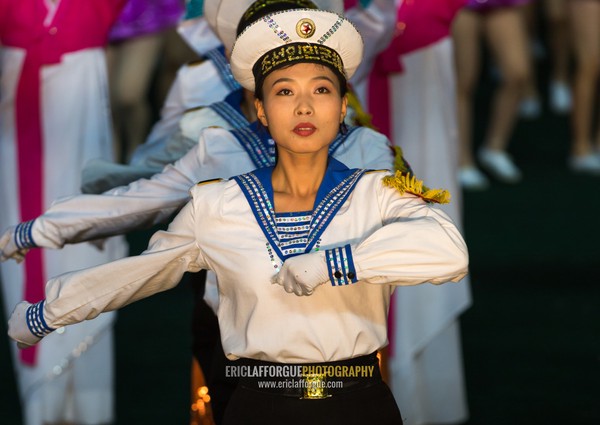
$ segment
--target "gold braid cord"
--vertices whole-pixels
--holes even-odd
[[[405,161],[402,149],[398,146],[394,146],[395,155],[394,162],[394,170],[399,171],[403,174],[407,174],[412,172],[412,171]]]
[[[447,190],[439,189],[430,189],[423,185],[423,181],[417,179],[414,175],[396,171],[394,176],[387,176],[383,178],[383,185],[394,188],[401,194],[409,193],[417,196],[428,202],[443,204],[446,204],[450,202],[450,194]]]
[[[347,94],[348,104],[348,108],[352,110],[354,114],[352,117],[352,124],[358,126],[362,126],[370,128],[375,129],[371,121],[371,114],[366,113],[359,100],[356,94],[350,86]]]

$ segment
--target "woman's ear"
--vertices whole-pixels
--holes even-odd
[[[268,124],[264,108],[263,103],[260,99],[255,99],[254,104],[255,102],[255,107],[257,115],[257,117],[260,121],[261,123],[264,127],[268,127]]]
[[[344,95],[342,98],[341,112],[340,115],[340,124],[344,121],[347,113],[347,109],[348,99],[347,95]]]

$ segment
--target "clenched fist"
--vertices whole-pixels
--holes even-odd
[[[282,285],[286,292],[295,294],[299,296],[307,295],[311,295],[317,286],[329,281],[328,269],[326,263],[325,252],[323,251],[313,253],[303,254],[289,258],[285,261],[279,273],[272,278],[272,283]]]

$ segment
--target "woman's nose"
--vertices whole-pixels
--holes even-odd
[[[300,100],[296,109],[296,113],[299,115],[312,115],[313,111],[313,110],[312,106],[310,102],[304,99],[305,100]]]

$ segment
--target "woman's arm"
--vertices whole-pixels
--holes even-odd
[[[457,282],[467,273],[468,263],[468,251],[463,238],[451,219],[442,211],[412,194],[400,194],[396,189],[385,187],[379,177],[377,191],[378,205],[371,208],[378,208],[383,226],[366,236],[360,242],[313,253],[296,256],[286,260],[279,274],[274,278],[274,282],[283,285],[287,292],[293,292],[299,295],[310,295],[319,284],[329,282],[334,286],[348,285],[360,281],[373,284],[412,285],[427,283],[439,284],[451,281]],[[376,175],[383,176],[383,172]]]
[[[168,166],[161,173],[154,175],[150,180],[143,179],[98,195],[78,195],[58,200],[42,215],[33,221],[8,228],[0,239],[0,249],[3,259],[16,258],[28,249],[33,247],[60,248],[69,243],[77,243],[115,235],[150,226],[165,221],[181,208],[189,199],[189,190],[197,181],[215,177],[216,170],[208,164],[204,164],[200,147],[195,147],[176,163]]]
[[[115,310],[136,301],[176,286],[185,272],[195,272],[207,267],[195,238],[195,222],[193,204],[189,203],[177,216],[166,231],[159,231],[150,240],[149,248],[140,255],[82,270],[61,275],[48,281],[46,288],[46,299],[34,305],[23,302],[17,306],[9,322],[9,336],[23,345],[35,344],[39,339],[58,327],[92,319],[105,311]]]

